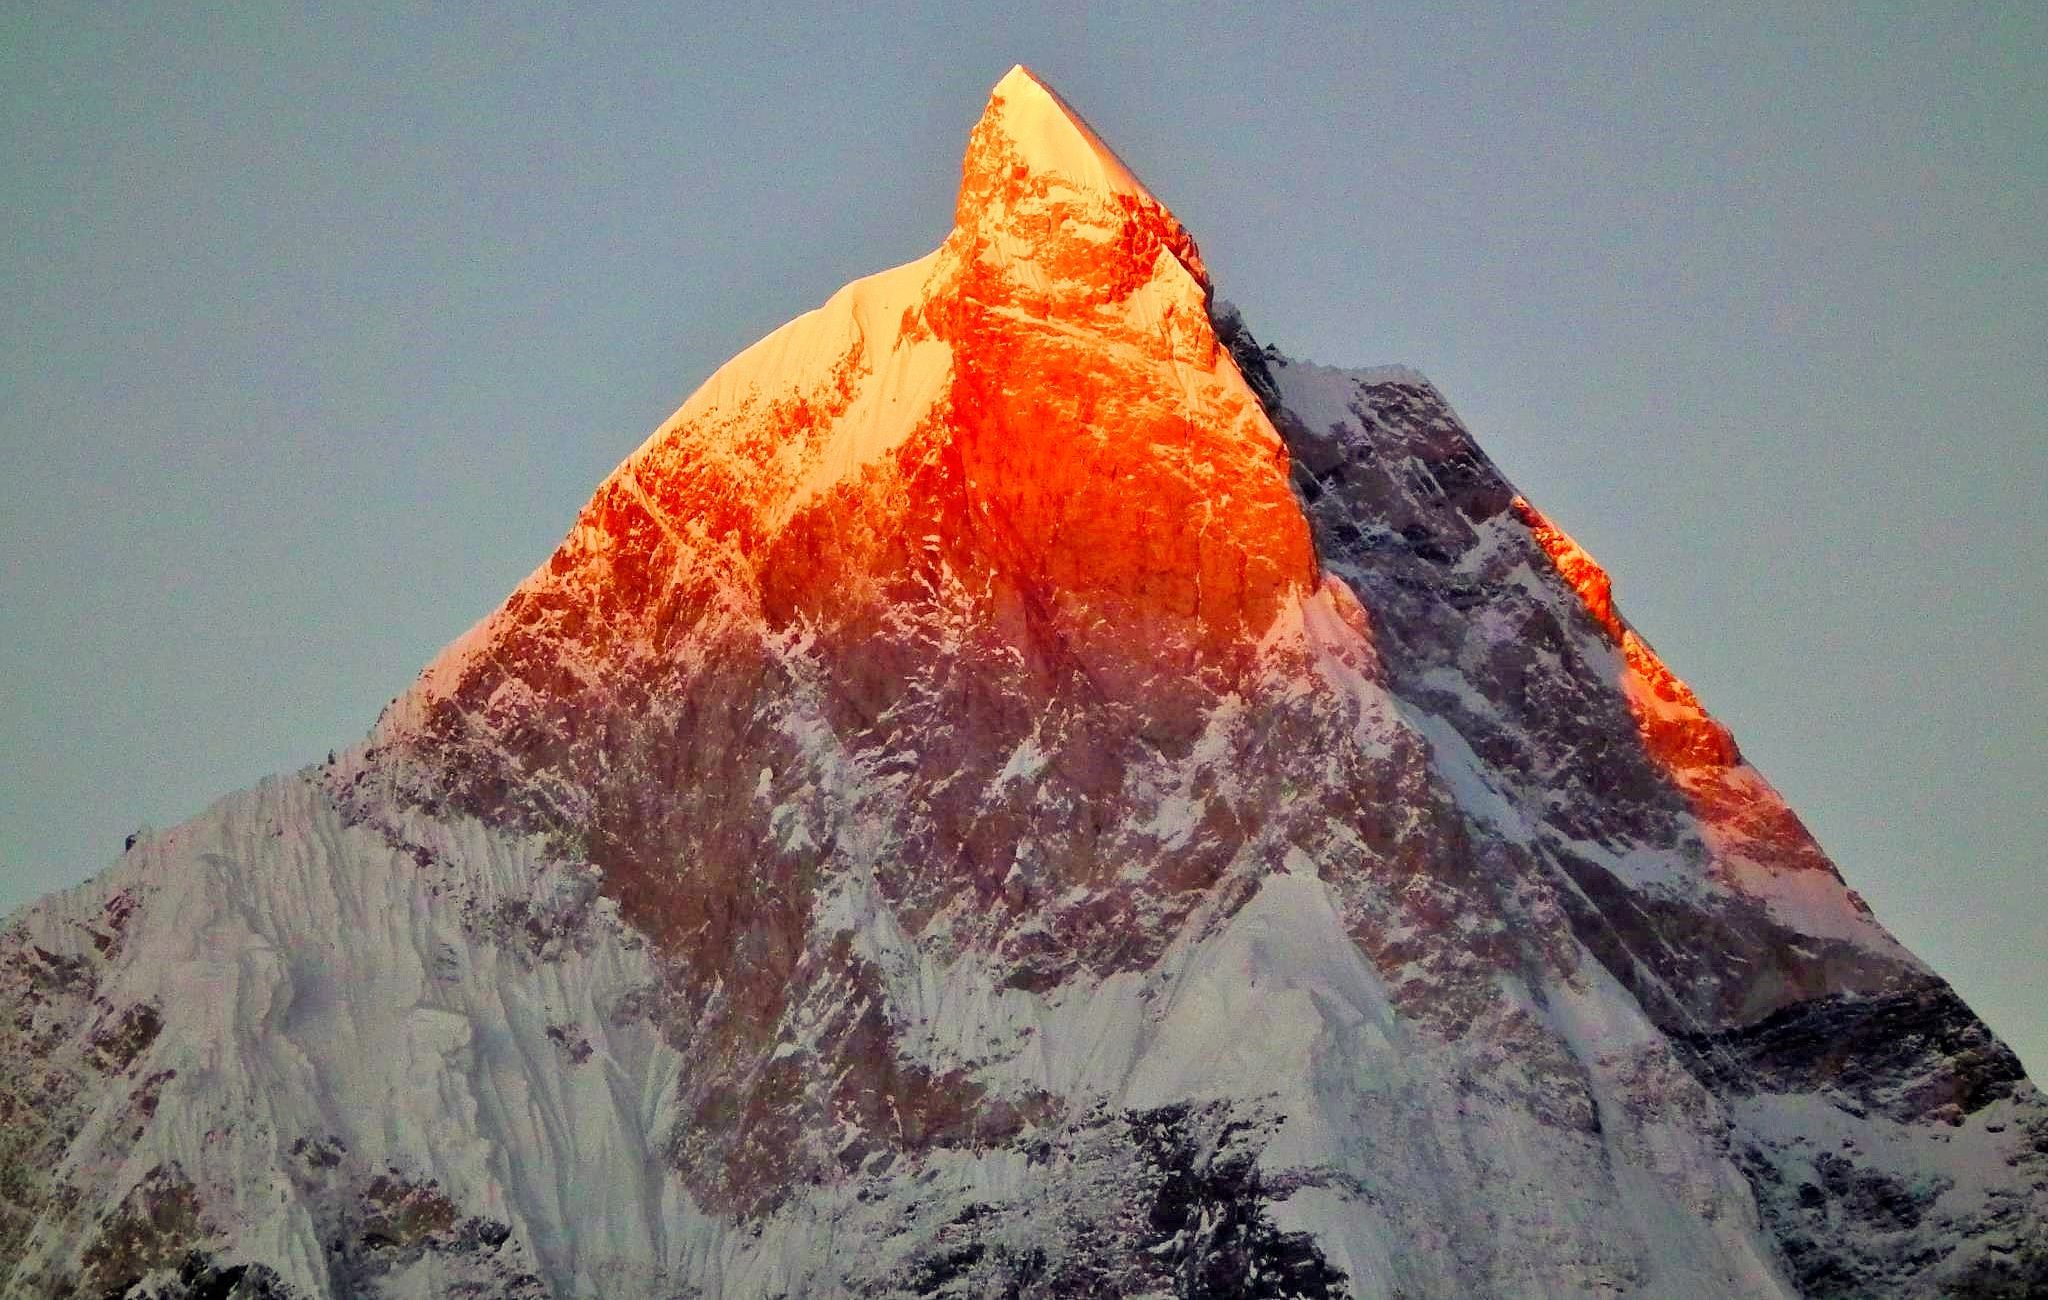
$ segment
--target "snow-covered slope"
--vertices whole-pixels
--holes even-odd
[[[954,231],[932,256],[856,283],[733,359],[603,483],[556,554],[421,675],[361,746],[139,842],[106,876],[19,914],[0,935],[0,1287],[18,1296],[1355,1296],[2035,1294],[2048,1285],[2048,1113],[2009,1051],[1874,920],[1769,785],[1617,611],[1599,566],[1499,476],[1428,381],[1406,370],[1332,371],[1264,350],[1212,294],[1192,238],[1070,110],[1021,68],[1002,80],[969,141]]]

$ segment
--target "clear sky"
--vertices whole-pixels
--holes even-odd
[[[0,711],[0,911],[107,866],[138,823],[174,824],[221,794],[355,740],[423,664],[548,554],[600,478],[725,357],[856,276],[922,255],[945,233],[966,130],[1008,65],[1026,61],[1077,106],[1196,235],[1224,294],[1285,351],[1332,364],[1412,363],[1433,376],[1516,483],[1613,571],[1621,606],[1790,798],[1883,920],[1954,982],[2039,1071],[2048,1071],[2048,342],[2048,5],[1980,0],[1952,5],[1361,5],[871,6],[485,5],[8,5],[0,15]]]

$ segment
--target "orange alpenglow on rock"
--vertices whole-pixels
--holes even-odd
[[[1311,588],[1316,572],[1307,528],[1288,489],[1286,448],[1210,325],[1207,277],[1191,237],[1080,119],[1020,66],[998,84],[966,150],[955,230],[931,256],[856,282],[731,360],[605,482],[559,553],[514,598],[570,622],[595,652],[618,640],[658,650],[705,616],[757,614],[777,626],[799,620],[858,640],[904,589],[960,585],[1029,653],[1067,660],[1116,693],[1187,675],[1221,689],[1234,679],[1287,596]],[[464,656],[453,653],[433,673],[461,672]]]
[[[1082,660],[1107,668],[1155,637],[1167,653],[1186,650],[1203,666],[1236,664],[1234,649],[1257,641],[1284,597],[1313,583],[1314,561],[1307,528],[1288,489],[1285,447],[1210,325],[1208,280],[1192,238],[1078,117],[1020,66],[1002,80],[969,141],[956,220],[921,312],[954,354],[950,436],[964,485],[965,526],[986,531],[987,559],[1025,574],[1052,600]]]
[[[1617,684],[1639,734],[1644,757],[1661,768],[1697,817],[1700,834],[1717,848],[1712,873],[1740,888],[1769,893],[1788,874],[1817,873],[1842,890],[1851,907],[1863,910],[1862,900],[1844,887],[1838,872],[1796,814],[1760,774],[1744,762],[1730,730],[1708,713],[1688,684],[1672,671],[1614,607],[1611,577],[1573,538],[1519,494],[1510,502],[1514,514],[1528,527],[1531,537],[1620,656]]]
[[[873,870],[907,923],[983,935],[1025,981],[1056,958],[1108,970],[1150,959],[1171,929],[1135,918],[1184,915],[1236,856],[1246,832],[1224,806],[1192,810],[1203,839],[1154,871],[1132,872],[1133,846],[1188,832],[1138,830],[1088,813],[1119,798],[1138,764],[1189,749],[1219,701],[1252,687],[1275,633],[1300,641],[1305,616],[1363,631],[1363,613],[1340,587],[1323,589],[1279,434],[1210,322],[1210,287],[1193,239],[1084,123],[1020,67],[998,84],[967,144],[954,230],[930,256],[854,283],[731,359],[606,480],[552,559],[434,663],[378,725],[378,753],[419,797],[574,838],[602,869],[626,916],[678,956],[691,998],[719,999],[698,1029],[733,1054],[734,1088],[787,1007],[820,870],[881,828],[891,850]],[[919,797],[831,795],[819,816],[792,812],[834,783],[810,776],[824,746],[849,773],[885,765]],[[762,1184],[743,1137],[726,1136],[706,1167],[705,1195],[742,1202]],[[942,1094],[908,1078],[903,1093],[869,1092],[859,1106],[922,1107]],[[1015,922],[1055,897],[1066,911],[1049,927]],[[794,698],[809,720],[772,722]]]
[[[1708,715],[1693,691],[1620,616],[1613,603],[1611,576],[1572,538],[1523,497],[1516,496],[1511,506],[1588,612],[1621,652],[1630,675],[1622,684],[1650,754],[1672,768],[1720,768],[1740,762],[1740,755],[1729,729]]]

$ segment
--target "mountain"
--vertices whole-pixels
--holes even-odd
[[[0,934],[0,1270],[8,1296],[2016,1296],[2048,1293],[2048,1110],[2010,1051],[1871,915],[1782,800],[1618,610],[1600,566],[1502,478],[1431,383],[1408,370],[1330,370],[1264,348],[1213,292],[1193,238],[1055,94],[1019,68],[1001,81],[968,142],[954,230],[931,256],[853,284],[732,359],[601,485],[558,550],[388,708],[365,743],[139,840],[99,879],[24,910]]]

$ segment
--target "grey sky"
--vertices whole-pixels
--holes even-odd
[[[1333,365],[1407,361],[1433,376],[1518,485],[1613,571],[1622,607],[1791,799],[1884,921],[1949,977],[2038,1070],[2048,1070],[2048,590],[2048,54],[2048,6],[1912,6],[1566,6],[1116,6],[1095,14],[976,5],[721,17],[669,5],[607,5],[600,14],[505,5],[279,7],[7,6],[0,23],[0,531],[0,757],[0,911],[105,867],[136,823],[175,823],[220,794],[354,740],[427,659],[545,558],[597,481],[724,358],[852,278],[925,253],[947,229],[960,149],[990,84],[1021,60],[1059,88],[1196,234],[1220,285],[1264,339]]]

